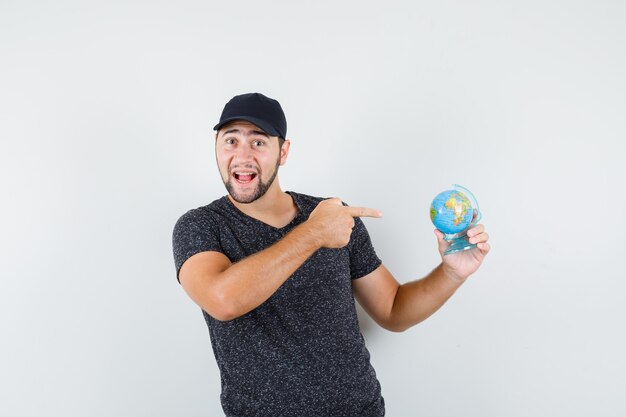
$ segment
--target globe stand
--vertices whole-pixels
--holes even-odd
[[[477,247],[477,244],[471,244],[465,231],[461,234],[444,234],[444,240],[450,242],[450,246],[444,251],[444,256],[450,254],[467,250]]]

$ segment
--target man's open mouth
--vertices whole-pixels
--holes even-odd
[[[233,172],[233,175],[236,181],[241,184],[246,184],[252,181],[257,175],[256,173],[252,172],[246,172],[242,171],[240,172]]]

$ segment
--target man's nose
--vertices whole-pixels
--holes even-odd
[[[235,158],[239,161],[245,162],[250,161],[253,159],[253,152],[251,148],[248,146],[244,145],[242,146],[238,146],[236,151],[235,154]]]

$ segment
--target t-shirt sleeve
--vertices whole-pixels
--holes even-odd
[[[381,260],[377,255],[373,246],[366,228],[363,222],[359,217],[354,217],[355,223],[348,247],[350,254],[350,267],[351,279],[358,279],[372,272],[382,264]]]
[[[219,229],[214,219],[207,213],[199,209],[192,209],[181,216],[176,223],[173,230],[172,239],[173,253],[177,279],[180,285],[179,272],[185,261],[195,254],[206,251],[215,251],[223,253],[219,240]]]

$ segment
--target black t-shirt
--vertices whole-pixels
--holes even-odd
[[[260,416],[335,417],[379,417],[384,415],[384,399],[359,327],[350,279],[357,279],[375,270],[382,263],[375,252],[366,229],[360,218],[356,217],[349,245],[339,249],[321,248],[305,261],[268,300],[247,314],[229,321],[218,321],[202,310],[209,331],[212,346],[221,374],[221,405],[228,417]],[[179,218],[173,230],[173,250],[177,277],[183,263],[194,254],[205,251],[216,251],[224,254],[234,263],[266,248],[282,238],[297,225],[305,221],[316,206],[324,199],[288,191],[298,208],[298,215],[285,227],[277,228],[244,214],[225,196],[205,206],[190,210]]]

